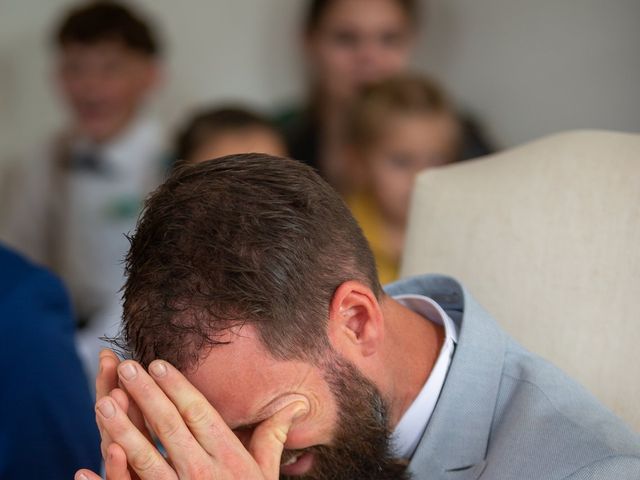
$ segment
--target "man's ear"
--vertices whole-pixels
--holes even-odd
[[[381,347],[384,336],[384,320],[379,303],[371,289],[358,281],[347,281],[340,285],[334,293],[329,310],[328,333],[329,339],[334,349],[339,353],[356,364],[360,358],[368,357],[376,353]]]

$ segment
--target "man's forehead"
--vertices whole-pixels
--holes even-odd
[[[260,359],[267,359],[271,356],[262,343],[255,327],[250,324],[245,323],[229,327],[213,336],[214,344],[203,349],[196,366],[185,374],[189,377],[200,377],[214,374],[223,375],[235,369],[243,369],[249,366],[251,362]]]
[[[288,395],[294,394],[304,376],[303,372],[305,368],[301,362],[291,362],[278,360],[269,354],[259,338],[257,330],[251,325],[246,324],[231,329],[215,339],[223,343],[208,349],[195,369],[184,374],[201,392],[232,428],[262,421],[271,414],[270,410],[279,403]]]

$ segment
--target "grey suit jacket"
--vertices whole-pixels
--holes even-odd
[[[504,332],[458,282],[448,277],[429,275],[396,282],[386,287],[387,294],[394,295],[411,293],[429,296],[440,304],[457,325],[459,334],[457,347],[437,405],[409,466],[415,480],[503,480],[555,479],[578,480],[605,480],[640,479],[640,438],[585,390],[552,365],[523,348]]]

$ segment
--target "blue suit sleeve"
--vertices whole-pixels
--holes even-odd
[[[60,282],[48,272],[25,264],[29,274],[24,274],[24,269],[15,272],[16,284],[0,283],[0,329],[3,345],[0,356],[0,478],[7,480],[32,478],[71,479],[78,468],[84,467],[99,471],[100,465],[99,436],[95,422],[92,400],[87,381],[74,346],[74,327],[68,299]],[[5,267],[0,275],[7,276],[7,264],[0,255],[0,266]]]

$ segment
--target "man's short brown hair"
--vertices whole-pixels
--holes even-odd
[[[163,358],[183,369],[194,366],[205,350],[221,341],[221,334],[237,324],[250,323],[255,325],[265,346],[277,359],[316,359],[328,346],[326,327],[330,302],[337,287],[345,281],[356,280],[366,284],[378,297],[381,291],[371,251],[359,227],[336,192],[309,167],[297,161],[260,154],[238,154],[179,168],[147,201],[127,258],[127,280],[124,292],[124,322],[121,344],[145,365],[156,358]]]

